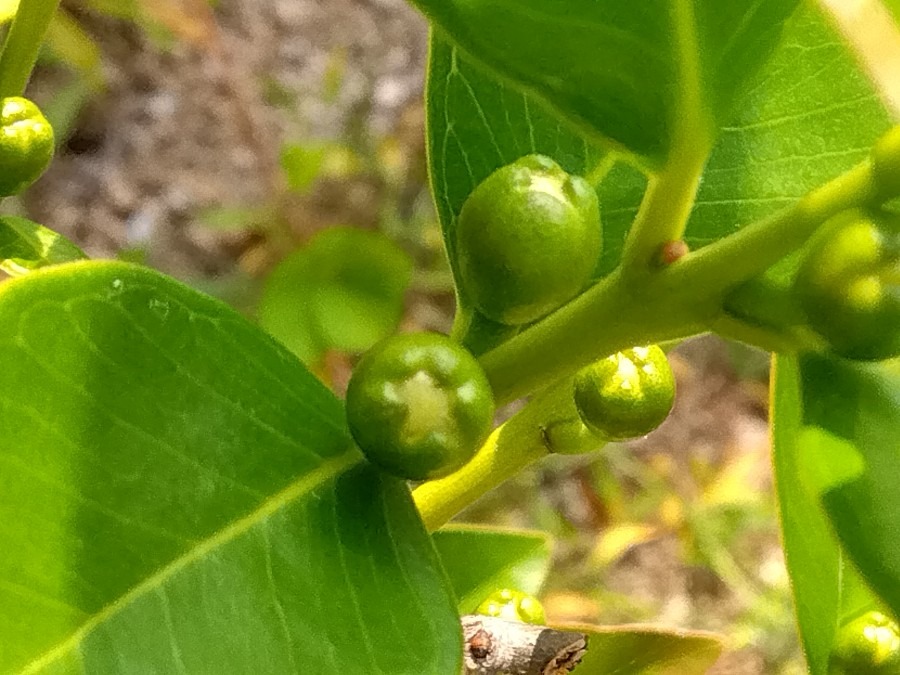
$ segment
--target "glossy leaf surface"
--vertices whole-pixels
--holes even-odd
[[[741,0],[725,4],[712,0],[653,0],[639,3],[599,2],[592,0],[490,0],[476,3],[463,0],[412,0],[433,21],[442,34],[498,76],[546,102],[591,137],[609,140],[615,145],[656,161],[666,156],[680,116],[688,114],[679,107],[687,96],[704,102],[713,120],[725,115],[745,80],[764,60],[777,39],[781,24],[797,2],[781,0]],[[699,116],[690,123],[705,124]]]
[[[349,443],[340,403],[286,351],[227,307],[152,271],[119,263],[81,263],[55,267],[5,284],[0,291],[0,317],[7,328],[0,337],[0,531],[5,548],[0,563],[0,672],[359,672],[458,673],[460,653],[457,615],[429,540],[415,512],[406,485],[370,470]],[[411,641],[420,646],[397,663],[395,650]]]
[[[0,270],[12,276],[22,275],[39,268],[86,258],[84,254],[77,246],[61,235],[43,226],[26,219],[14,216],[0,216]]]
[[[382,234],[346,227],[323,230],[307,245],[286,258],[270,275],[260,303],[259,316],[261,325],[306,363],[314,362],[328,349],[355,352],[363,351],[394,332],[402,314],[405,291],[412,275],[412,262],[406,253]]]
[[[457,597],[460,614],[471,614],[487,596],[498,589],[509,588],[531,595],[538,595],[549,570],[551,550],[548,536],[542,533],[509,531],[453,525],[438,531],[432,535],[434,543]]]

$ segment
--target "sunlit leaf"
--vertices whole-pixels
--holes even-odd
[[[18,276],[39,268],[73,261],[85,258],[85,254],[75,245],[61,235],[43,226],[26,219],[14,216],[0,216],[0,269],[12,276]]]

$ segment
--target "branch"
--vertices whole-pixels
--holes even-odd
[[[533,625],[482,615],[467,615],[460,618],[464,636],[464,675],[565,675],[573,671],[580,663],[587,649],[587,635],[583,633],[557,630],[546,626]]]

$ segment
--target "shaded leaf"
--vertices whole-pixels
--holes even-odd
[[[814,675],[825,675],[828,671],[828,660],[837,629],[845,618],[875,605],[875,598],[862,581],[854,567],[846,561],[821,506],[822,492],[848,471],[846,460],[855,461],[854,456],[835,463],[828,455],[821,452],[817,436],[805,423],[801,371],[795,357],[780,356],[775,359],[772,409],[773,461],[781,521],[783,547],[788,571],[790,575],[799,630],[810,673]],[[840,416],[849,401],[845,401],[829,414]]]
[[[412,263],[407,254],[389,239],[378,233],[346,227],[323,230],[305,247],[295,252],[276,267],[267,281],[259,306],[259,319],[262,326],[307,363],[316,361],[326,349],[335,349],[351,352],[363,351],[394,332],[402,316],[404,295],[412,274]]]
[[[432,537],[440,558],[458,599],[458,608],[461,614],[473,613],[485,598],[497,589],[510,588],[532,595],[538,595],[549,570],[551,547],[548,535],[537,532],[511,531],[477,527],[452,525],[435,532]]]
[[[148,269],[117,263],[80,262],[36,272],[0,287],[0,317],[7,328],[0,336],[0,534],[5,549],[0,562],[0,672],[309,672],[458,673],[460,656],[458,619],[431,544],[413,507],[406,485],[368,469],[350,443],[340,403],[284,349],[228,308]],[[398,665],[396,647],[416,644]]]
[[[809,354],[801,360],[801,371],[805,430],[798,440],[805,471],[814,477],[820,487],[822,501],[846,551],[869,584],[888,605],[895,615],[900,615],[900,518],[900,435],[900,370],[895,362],[880,364],[856,363]]]
[[[39,268],[86,258],[80,249],[63,236],[43,226],[26,219],[14,216],[0,216],[0,269],[12,276],[18,276]]]

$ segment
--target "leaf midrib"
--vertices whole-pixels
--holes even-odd
[[[343,453],[323,462],[317,467],[267,499],[248,515],[231,522],[208,537],[200,541],[192,548],[138,584],[95,614],[65,640],[27,664],[19,671],[19,675],[27,675],[39,672],[80,644],[92,631],[136,599],[162,586],[164,582],[194,562],[200,560],[215,549],[228,543],[242,535],[280,510],[348,470],[362,461],[362,457],[356,447],[352,446]]]

